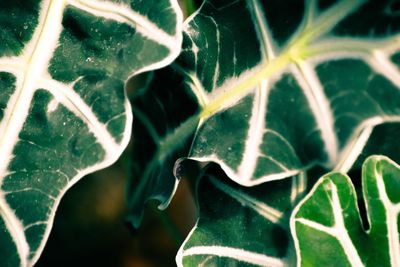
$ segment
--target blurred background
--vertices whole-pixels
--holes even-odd
[[[170,206],[166,211],[160,211],[152,204],[146,207],[143,223],[139,229],[132,229],[126,222],[127,209],[125,196],[129,170],[129,146],[119,160],[115,164],[108,168],[84,177],[65,194],[58,209],[51,234],[41,257],[35,266],[40,267],[59,266],[102,266],[107,267],[176,266],[175,257],[180,245],[195,223],[196,219],[196,209],[194,200],[186,179],[182,180]],[[180,4],[186,18],[199,3],[191,0],[181,0]],[[128,93],[141,85],[141,81],[146,78],[142,77],[135,78],[128,83]]]
[[[85,177],[67,192],[62,201],[57,212],[53,228],[43,253],[36,266],[40,267],[57,266],[102,266],[106,267],[155,266],[176,266],[174,258],[181,243],[195,222],[195,206],[187,182],[183,180],[169,208],[165,211],[158,211],[153,204],[146,207],[144,220],[141,227],[134,231],[125,221],[126,211],[125,192],[126,188],[128,168],[128,160],[126,153],[118,162],[111,167]]]

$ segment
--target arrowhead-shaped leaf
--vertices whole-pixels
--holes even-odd
[[[179,54],[181,43],[181,23],[182,17],[176,0],[120,1],[78,0],[5,0],[0,2],[0,154],[0,257],[2,266],[31,266],[36,262],[48,236],[57,206],[66,190],[84,175],[109,165],[117,159],[129,141],[132,118],[130,105],[125,95],[124,84],[129,77],[137,73],[167,65]]]
[[[347,176],[337,173],[332,173],[321,178],[310,193],[300,203],[294,211],[291,220],[291,229],[294,236],[298,258],[298,266],[389,266],[400,266],[399,224],[398,220],[400,209],[400,166],[385,157],[379,156],[373,156],[366,160],[363,166],[362,175],[362,190],[365,203],[368,221],[368,229],[364,229],[360,218],[359,209],[357,205],[357,195],[351,181]]]
[[[197,191],[199,210],[199,218],[197,223],[178,252],[176,259],[178,266],[286,266],[295,264],[295,255],[289,229],[289,217],[296,200],[305,191],[305,177],[301,175],[280,181],[276,181],[250,188],[237,185],[219,172],[214,171],[201,178]]]
[[[173,67],[182,73],[197,99],[199,112],[188,119],[189,123],[198,120],[198,124],[191,124],[195,133],[193,140],[185,141],[192,144],[188,157],[202,162],[217,162],[232,180],[244,186],[251,186],[274,180],[290,177],[312,166],[319,164],[345,172],[349,170],[362,151],[374,127],[382,123],[400,121],[400,18],[394,1],[361,1],[353,0],[331,1],[316,1],[242,0],[207,0],[197,12],[186,21],[183,51]],[[180,136],[188,127],[177,127],[169,132]],[[165,183],[166,176],[159,176],[158,183]],[[155,192],[147,192],[147,198],[154,198]],[[169,200],[171,196],[165,193],[160,199]],[[172,176],[169,183],[174,185],[176,181]],[[172,156],[174,149],[167,153]],[[160,158],[158,165],[163,165]]]
[[[202,111],[199,115],[202,121],[191,150],[190,157],[202,161],[213,161],[219,164],[233,180],[243,185],[253,185],[290,176],[311,165],[318,163],[347,170],[352,164],[366,140],[366,131],[385,121],[398,121],[400,113],[400,74],[398,56],[400,45],[400,17],[390,11],[392,1],[337,1],[328,5],[321,1],[295,1],[290,4],[280,1],[206,1],[198,13],[188,23],[186,30],[189,40],[181,57],[185,59],[185,70],[193,84],[192,88],[202,96]]]

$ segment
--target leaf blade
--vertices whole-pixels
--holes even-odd
[[[398,246],[398,224],[397,217],[399,212],[395,203],[390,201],[388,197],[385,182],[398,183],[399,166],[388,158],[381,156],[371,156],[364,162],[362,175],[363,191],[364,199],[366,203],[369,228],[366,232],[361,223],[355,190],[349,177],[336,173],[329,174],[320,179],[311,192],[299,204],[293,212],[291,219],[291,230],[295,241],[298,258],[298,266],[305,266],[312,264],[332,261],[331,257],[335,257],[335,262],[339,261],[350,266],[373,266],[377,264],[384,266],[396,266],[399,259]],[[331,210],[322,214],[314,209],[318,206],[331,206]],[[321,254],[316,255],[312,251],[322,243],[326,244],[321,249]],[[332,220],[331,226],[320,221],[324,218]],[[392,193],[397,192],[400,187],[391,187]],[[336,255],[338,251],[342,251],[343,255]],[[329,198],[320,199],[323,194]],[[373,247],[375,252],[370,253]]]
[[[339,1],[324,10],[318,10],[316,3],[304,5],[298,12],[305,11],[305,16],[291,36],[286,36],[286,41],[277,46],[276,37],[279,26],[275,21],[277,15],[272,14],[266,7],[277,8],[273,3],[261,3],[254,1],[225,2],[217,4],[207,0],[197,14],[188,21],[186,30],[190,40],[180,58],[183,66],[187,66],[187,72],[197,76],[191,80],[196,80],[197,90],[204,91],[207,100],[200,115],[203,122],[196,135],[190,157],[196,160],[217,162],[238,183],[249,186],[274,179],[280,179],[294,174],[273,168],[271,178],[266,173],[264,178],[257,176],[257,171],[253,169],[253,175],[240,175],[241,164],[224,156],[213,154],[218,143],[209,140],[209,150],[204,142],[197,141],[209,137],[211,130],[203,130],[206,124],[214,124],[213,118],[222,115],[226,121],[220,120],[216,132],[233,131],[238,132],[237,125],[231,127],[222,125],[233,125],[233,120],[245,113],[249,121],[252,117],[247,114],[253,114],[250,104],[245,112],[240,106],[265,83],[269,83],[272,89],[261,89],[267,92],[268,101],[264,101],[264,113],[273,113],[275,119],[271,116],[266,118],[264,124],[266,131],[271,130],[284,135],[286,143],[295,144],[300,139],[282,134],[289,130],[275,124],[273,120],[288,124],[295,124],[280,114],[286,112],[273,111],[271,105],[280,98],[284,98],[283,94],[276,94],[277,89],[283,91],[279,82],[289,75],[290,79],[285,83],[295,84],[302,93],[302,105],[294,109],[289,101],[280,104],[297,111],[308,108],[304,113],[313,114],[300,120],[309,122],[308,127],[295,126],[303,129],[312,128],[311,132],[303,132],[308,137],[294,150],[293,157],[299,162],[288,170],[300,170],[318,164],[334,167],[346,157],[344,146],[348,145],[351,134],[359,128],[352,128],[346,113],[357,118],[354,123],[360,127],[370,128],[380,123],[398,120],[398,111],[395,105],[389,105],[380,112],[386,101],[374,94],[372,87],[386,88],[388,92],[380,92],[381,95],[391,94],[397,100],[398,92],[393,88],[398,87],[396,80],[399,74],[398,67],[388,59],[398,48],[398,28],[391,28],[385,37],[382,33],[374,40],[358,37],[349,37],[340,32],[344,20],[360,16],[362,10],[367,9],[370,13],[374,4],[360,1]],[[224,72],[218,68],[227,65],[234,70],[237,60],[231,46],[225,49],[223,38],[234,41],[233,47],[239,43],[253,43],[247,40],[240,40],[241,33],[235,34],[236,27],[243,32],[245,26],[249,38],[254,38],[260,44],[258,48],[248,49],[242,53],[249,57],[258,58],[252,66],[243,64],[243,72]],[[373,82],[363,94],[371,94],[374,99],[369,111],[367,102],[362,109],[350,108],[341,109],[346,100],[339,104],[334,93],[350,93],[353,88],[349,86],[354,84],[355,88],[366,88],[361,85],[368,75],[377,75]],[[264,154],[273,158],[284,151],[285,144],[275,153],[272,145],[267,146],[265,140],[260,141],[260,131],[256,131],[254,127],[248,127],[249,136],[245,139],[250,147],[259,144],[259,157]],[[348,83],[340,86],[331,86],[341,78],[328,78],[334,72],[342,74],[346,60],[352,61],[353,67],[347,66],[348,71],[362,76],[356,83]],[[256,22],[243,22],[241,28],[228,19],[229,10],[233,12],[238,6],[251,11],[248,15]],[[256,151],[243,145],[238,141],[232,145],[240,148],[236,151],[241,158],[246,158],[246,151]],[[208,42],[208,38],[215,36],[218,31],[222,49],[216,48]],[[209,25],[208,21],[213,21],[213,33],[199,33],[199,28]],[[212,62],[218,61],[211,66],[199,59],[203,55]],[[381,4],[375,12],[376,16],[383,16],[381,8],[386,4]],[[334,70],[322,70],[329,65],[342,65]],[[337,51],[329,52],[327,47],[342,47]],[[218,75],[222,76],[220,83],[212,82]],[[355,54],[351,54],[353,44],[359,51]],[[287,97],[299,97],[288,90]],[[248,30],[253,26],[258,29],[258,33]],[[225,152],[231,145],[218,149]],[[259,182],[248,182],[250,176]],[[257,141],[253,138],[255,133],[259,136]],[[213,67],[214,72],[204,70]],[[225,33],[225,26],[229,29],[229,33]],[[242,134],[236,139],[243,140]],[[315,54],[316,49],[323,52]],[[245,159],[241,165],[247,165]],[[272,124],[277,128],[268,127]],[[233,61],[228,57],[233,55]],[[257,165],[263,165],[261,160]],[[258,98],[254,97],[255,104]],[[383,60],[378,58],[383,55]],[[366,66],[361,66],[366,61]]]
[[[233,183],[220,171],[210,167],[204,176],[200,178],[199,184],[196,191],[198,196],[199,218],[196,224],[177,253],[176,260],[178,266],[197,266],[202,264],[217,265],[225,265],[234,264],[248,266],[286,266],[294,261],[291,249],[291,241],[287,233],[288,223],[287,219],[293,205],[304,189],[304,177],[300,176],[280,181],[272,182],[267,185],[261,185],[251,188],[243,187]]]
[[[145,33],[127,20],[136,21],[132,17],[134,1],[126,1],[123,5],[102,1],[47,1],[10,1],[0,4],[4,19],[9,15],[13,18],[26,13],[31,14],[20,20],[0,21],[9,31],[2,32],[7,40],[0,50],[1,87],[7,89],[2,92],[2,120],[0,124],[0,177],[0,212],[3,226],[10,232],[2,232],[3,240],[9,240],[12,244],[1,246],[1,255],[9,255],[4,262],[7,266],[29,266],[35,263],[44,247],[59,203],[63,194],[84,175],[105,167],[115,162],[129,141],[132,121],[131,108],[124,91],[124,83],[133,74],[169,64],[179,52],[181,39],[182,15],[175,1],[157,1],[170,9],[164,16],[175,17],[175,23],[165,25],[171,32],[164,32],[175,45],[164,43],[162,39],[148,40]],[[99,4],[102,14],[81,7],[81,4]],[[117,16],[107,16],[114,11],[125,13],[124,22]],[[130,59],[134,50],[145,58]],[[16,29],[22,33],[18,36],[12,32]]]

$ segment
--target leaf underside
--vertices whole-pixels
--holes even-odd
[[[165,208],[169,203],[171,199],[165,199],[165,195],[172,197],[181,176],[180,170],[175,170],[176,178],[173,170],[176,159],[187,156],[190,146],[190,142],[193,137],[193,131],[184,132],[184,136],[177,136],[170,140],[164,140],[173,130],[184,122],[187,118],[196,113],[198,106],[194,97],[189,88],[178,86],[184,82],[182,76],[173,71],[166,69],[155,71],[154,77],[150,77],[150,82],[144,91],[140,91],[132,100],[133,112],[135,119],[135,124],[132,135],[131,176],[128,195],[130,212],[129,221],[137,228],[140,224],[144,207],[149,198],[157,200],[162,204],[161,208]],[[198,121],[193,121],[193,126]]]
[[[11,0],[0,2],[0,120],[0,257],[2,266],[32,266],[38,259],[49,233],[57,206],[66,190],[86,174],[112,164],[119,156],[129,141],[132,121],[131,108],[124,91],[125,81],[134,74],[167,65],[178,55],[181,39],[181,15],[176,1],[172,0],[129,1],[72,0],[42,1]]]

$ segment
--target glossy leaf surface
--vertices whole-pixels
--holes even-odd
[[[192,146],[190,157],[200,161],[213,161],[219,164],[232,179],[240,184],[248,186],[291,176],[317,163],[329,167],[347,171],[356,159],[374,126],[386,121],[399,121],[400,79],[399,62],[395,59],[400,47],[400,17],[389,12],[392,1],[332,1],[328,4],[323,1],[295,1],[290,4],[279,1],[206,1],[200,10],[188,23],[185,49],[180,58],[186,74],[199,98],[202,108],[200,115],[201,122]],[[377,19],[369,20],[370,15]],[[237,20],[240,9],[241,15]]]
[[[0,2],[0,188],[0,257],[2,266],[32,266],[37,260],[43,248],[52,224],[56,208],[66,190],[86,174],[110,165],[118,158],[129,141],[132,121],[131,108],[124,91],[125,81],[133,74],[168,65],[180,52],[182,17],[176,1],[161,0],[137,1],[63,0],[23,1],[5,0]]]
[[[349,177],[338,173],[332,173],[321,178],[310,193],[300,203],[294,211],[291,220],[291,227],[297,249],[298,266],[314,266],[318,265],[329,266],[400,266],[399,224],[398,220],[400,209],[399,199],[400,191],[400,168],[397,164],[385,157],[379,156],[374,156],[365,161],[362,172],[362,193],[365,203],[367,215],[367,230],[362,225],[358,207],[356,191]]]
[[[387,122],[399,122],[400,84],[400,18],[392,1],[296,1],[286,2],[275,0],[260,1],[256,0],[207,0],[198,11],[186,21],[183,51],[172,67],[176,71],[180,72],[185,80],[176,86],[189,85],[197,99],[199,113],[187,116],[188,122],[171,129],[166,137],[186,136],[185,143],[192,144],[187,157],[202,162],[216,162],[232,180],[244,186],[252,186],[293,176],[316,165],[347,172],[362,152],[375,126]],[[144,194],[142,200],[157,199],[165,206],[173,193],[171,189],[160,195],[157,189]],[[162,175],[158,179],[158,183],[169,183],[169,188],[176,184],[176,178]],[[165,159],[155,159],[156,153],[152,159],[162,166]],[[175,149],[171,148],[165,153],[172,157]],[[142,113],[151,113],[149,108]],[[158,85],[163,87],[166,80]],[[194,139],[189,133],[195,132]],[[178,160],[168,157],[168,161]]]
[[[295,255],[289,229],[289,218],[294,205],[305,189],[305,177],[301,175],[280,181],[276,181],[249,188],[237,185],[224,175],[221,170],[211,172],[202,178],[197,190],[199,210],[199,219],[178,252],[176,259],[178,266],[289,266],[295,264]]]

